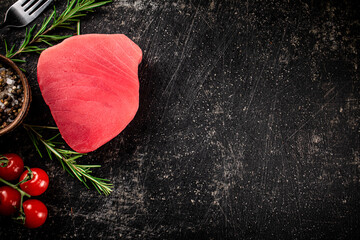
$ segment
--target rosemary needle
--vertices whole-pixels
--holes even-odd
[[[27,131],[36,149],[42,158],[42,154],[39,147],[40,143],[45,147],[50,159],[53,159],[53,155],[59,160],[64,170],[65,170],[72,176],[76,178],[84,184],[88,189],[89,187],[87,183],[88,180],[100,194],[109,195],[112,191],[113,186],[108,179],[99,178],[91,175],[92,171],[92,168],[97,168],[102,166],[98,165],[83,165],[76,162],[77,159],[85,155],[71,150],[68,150],[57,147],[62,142],[57,142],[56,139],[60,134],[59,133],[50,139],[46,139],[41,135],[37,129],[44,129],[57,130],[57,127],[39,126],[34,125],[22,124]]]

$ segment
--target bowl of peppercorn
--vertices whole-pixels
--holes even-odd
[[[0,136],[9,132],[13,130],[20,125],[23,121],[29,109],[31,100],[31,92],[30,87],[26,78],[22,72],[12,60],[4,56],[0,55]]]

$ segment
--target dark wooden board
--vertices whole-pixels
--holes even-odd
[[[81,21],[82,33],[124,33],[140,46],[144,54],[139,70],[140,86],[140,108],[135,118],[123,132],[107,144],[83,158],[81,163],[99,163],[103,166],[93,174],[111,179],[116,188],[109,197],[100,196],[93,190],[88,190],[64,172],[57,161],[39,157],[24,130],[20,128],[11,134],[0,137],[0,152],[16,152],[24,158],[27,165],[43,167],[49,174],[51,183],[48,191],[40,198],[49,208],[49,217],[45,225],[35,230],[27,230],[1,216],[0,239],[256,239],[355,239],[359,227],[360,177],[359,173],[360,161],[359,121],[360,117],[358,56],[359,46],[359,23],[357,1],[237,1],[208,1],[114,0],[114,2],[97,10]],[[21,55],[28,61],[24,66],[33,91],[33,100],[26,123],[49,125],[54,124],[50,113],[42,98],[36,79],[37,55]],[[0,48],[4,54],[3,38],[10,43],[20,43],[24,34],[24,28],[3,33]],[[2,0],[0,10],[1,19],[13,0]],[[59,11],[63,9],[66,1],[54,2]],[[37,22],[42,21],[47,11]]]

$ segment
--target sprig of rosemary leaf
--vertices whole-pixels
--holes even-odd
[[[85,155],[74,151],[61,148],[56,145],[63,145],[63,142],[55,141],[61,133],[58,133],[53,137],[49,139],[45,139],[39,132],[39,130],[47,129],[54,130],[58,130],[58,127],[40,126],[25,124],[23,124],[24,127],[29,134],[30,138],[34,145],[40,156],[43,157],[39,146],[41,144],[45,147],[50,159],[53,159],[53,155],[59,160],[64,170],[65,170],[72,176],[76,178],[82,182],[88,189],[89,187],[86,181],[90,181],[95,188],[100,194],[109,195],[112,191],[113,186],[108,179],[99,178],[91,175],[92,171],[91,169],[101,167],[100,165],[82,165],[77,163],[76,160],[81,157]]]
[[[9,49],[5,40],[6,57],[10,58],[14,61],[19,62],[23,62],[23,60],[13,58],[21,53],[32,52],[40,53],[47,48],[38,47],[34,44],[44,43],[48,46],[52,46],[54,42],[55,43],[70,37],[73,35],[55,35],[47,34],[51,31],[58,28],[66,28],[74,30],[74,23],[78,23],[77,27],[79,27],[80,18],[86,16],[88,12],[92,12],[96,8],[104,5],[108,3],[112,2],[112,0],[99,1],[93,0],[68,0],[67,2],[66,9],[58,16],[55,6],[51,14],[44,20],[39,29],[35,34],[36,25],[26,30],[25,38],[20,47],[15,51],[15,44]],[[79,29],[76,30],[79,32]]]

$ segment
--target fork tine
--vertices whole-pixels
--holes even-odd
[[[22,4],[26,2],[26,0],[19,0],[18,3]]]
[[[30,16],[34,10],[37,9],[40,4],[43,4],[44,1],[42,0],[38,0],[29,8],[25,9],[26,13],[27,11]]]
[[[26,5],[29,3],[27,1],[29,0],[20,0],[16,1],[10,8],[13,7],[23,8],[25,4]],[[32,0],[30,1],[35,1],[33,0]]]
[[[36,16],[42,12],[53,0],[46,0],[44,1],[40,0],[39,2],[34,5],[34,6],[29,9],[29,15],[34,15]],[[40,6],[40,7],[37,6],[41,5]]]
[[[28,0],[30,1],[24,0],[22,4],[21,3],[22,6],[25,10],[29,8],[35,1],[38,1],[36,0]]]

